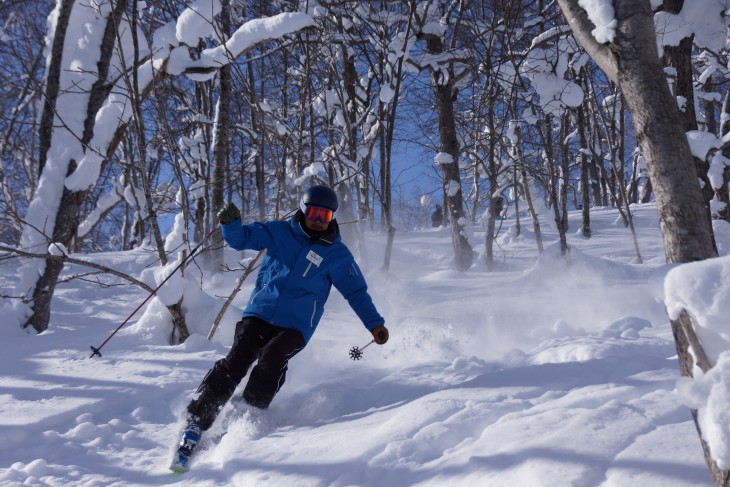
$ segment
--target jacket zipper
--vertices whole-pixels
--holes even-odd
[[[309,264],[305,271],[304,272],[302,276],[302,277],[306,277],[306,276],[312,265],[312,262],[309,262]]]
[[[310,328],[314,327],[313,326],[313,321],[315,317],[316,314],[318,301],[316,300],[315,300],[312,314],[310,320]]]

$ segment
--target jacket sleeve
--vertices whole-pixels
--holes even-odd
[[[331,276],[334,285],[347,301],[368,330],[371,330],[378,326],[384,325],[385,321],[383,317],[379,314],[367,290],[367,285],[360,269],[348,251],[349,260],[341,265],[337,265]]]
[[[242,225],[240,218],[228,223],[221,225],[223,237],[226,242],[231,247],[236,250],[241,250],[248,249],[255,250],[270,249],[274,244],[274,238],[271,229],[266,223],[257,222],[250,224]]]

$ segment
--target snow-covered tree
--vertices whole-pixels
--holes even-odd
[[[202,51],[197,59],[190,58],[189,43],[205,36],[212,25],[211,18],[219,11],[220,3],[209,0],[201,0],[182,13],[177,21],[169,22],[156,31],[153,45],[147,46],[143,36],[132,35],[125,0],[87,3],[70,0],[59,0],[50,18],[46,83],[46,103],[41,129],[40,179],[25,217],[21,246],[33,252],[43,252],[55,241],[69,248],[78,227],[79,203],[88,189],[96,184],[102,164],[109,158],[119,140],[119,134],[138,113],[134,98],[147,95],[161,77],[187,74],[208,77],[256,44],[291,33],[312,25],[312,19],[306,14],[291,13],[248,22],[238,29],[226,42]],[[53,259],[43,260],[26,260],[17,292],[27,297],[20,305],[22,325],[40,332],[48,328],[51,301],[62,263]],[[85,31],[84,42],[79,42],[74,34]]]
[[[679,263],[703,260],[716,256],[710,225],[708,220],[686,131],[687,127],[669,90],[657,52],[653,13],[649,1],[617,0],[612,4],[604,1],[600,8],[584,9],[577,0],[558,0],[576,37],[611,79],[622,88],[627,105],[632,113],[640,148],[646,160],[654,187],[667,260]],[[685,311],[672,321],[682,375],[693,376],[696,364],[705,374],[712,366],[694,328],[691,318]],[[710,472],[718,485],[728,485],[729,473],[718,466],[704,438],[702,442]],[[697,419],[697,412],[693,409],[693,416],[701,438],[703,429]]]

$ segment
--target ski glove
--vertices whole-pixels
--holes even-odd
[[[387,328],[384,326],[379,326],[370,330],[374,338],[375,343],[379,345],[383,345],[388,341],[389,335]]]
[[[217,215],[220,223],[223,224],[229,223],[239,218],[240,218],[241,214],[239,210],[233,202],[229,202],[223,209],[219,211]]]

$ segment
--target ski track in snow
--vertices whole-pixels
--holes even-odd
[[[260,486],[352,486],[471,485],[510,486],[712,486],[688,408],[680,403],[674,389],[679,375],[671,331],[657,294],[665,269],[655,207],[645,205],[634,208],[644,264],[636,265],[629,231],[616,222],[617,212],[608,209],[592,211],[593,239],[570,235],[572,268],[555,260],[555,235],[546,224],[546,250],[539,259],[528,229],[521,238],[508,238],[508,220],[497,243],[498,270],[489,274],[481,261],[464,274],[450,270],[450,233],[445,229],[397,234],[390,274],[378,272],[385,236],[372,234],[365,268],[371,292],[391,331],[391,341],[383,347],[369,346],[360,362],[349,361],[347,351],[371,339],[343,299],[334,290],[320,328],[306,349],[291,361],[286,383],[269,410],[261,414],[230,403],[205,437],[189,473],[177,476],[167,470],[183,420],[184,407],[208,368],[228,350],[225,338],[210,343],[198,332],[183,345],[169,346],[130,325],[104,346],[102,358],[89,359],[89,345],[98,346],[146,296],[129,286],[101,287],[79,279],[57,287],[50,330],[37,336],[15,329],[2,329],[3,357],[0,369],[0,485],[69,486]],[[152,261],[148,253],[135,252],[89,256],[131,273]],[[4,260],[0,280],[2,292],[11,294],[16,262]],[[235,276],[215,280],[216,295],[226,295]],[[234,303],[242,307],[254,281],[252,276]],[[483,247],[483,235],[477,228],[471,242],[477,250]],[[220,337],[231,337],[233,322],[224,322]],[[6,299],[0,312],[12,312]],[[576,213],[570,228],[578,228]]]

